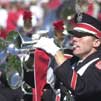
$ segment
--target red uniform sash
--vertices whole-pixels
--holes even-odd
[[[35,53],[34,58],[34,75],[35,85],[35,89],[33,89],[33,101],[41,101],[41,97],[43,93],[43,91],[42,91],[45,85],[47,80],[46,79],[47,73],[49,62],[49,55],[45,52],[39,49],[36,49],[34,55]]]

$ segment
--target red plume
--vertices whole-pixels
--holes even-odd
[[[25,10],[23,14],[23,19],[25,20],[30,19],[31,21],[32,17],[32,12],[27,10]]]
[[[59,30],[63,31],[64,29],[64,24],[63,20],[58,20],[54,22],[53,21],[53,25],[55,30]]]

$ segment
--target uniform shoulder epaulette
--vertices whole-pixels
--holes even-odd
[[[101,60],[97,61],[95,65],[97,69],[101,70]]]

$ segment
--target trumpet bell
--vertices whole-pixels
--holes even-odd
[[[19,88],[21,85],[22,80],[21,79],[19,72],[13,72],[15,73],[11,73],[7,79],[8,83],[10,87],[10,88],[15,89]]]
[[[16,89],[20,87],[23,79],[23,73],[22,75],[23,71],[22,73],[21,61],[18,56],[9,54],[7,57],[6,63],[5,66],[5,74],[6,72],[5,76],[6,74],[6,79],[8,84],[11,89]]]

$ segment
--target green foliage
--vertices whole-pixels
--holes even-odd
[[[21,66],[21,62],[19,58],[15,55],[9,55],[7,58],[7,63],[6,65],[7,71],[13,70],[11,71],[19,71],[19,70]]]
[[[11,42],[13,42],[15,40],[19,33],[18,32],[13,30],[14,31],[11,31],[9,32],[7,38],[6,36],[6,41]]]
[[[6,45],[5,47],[5,41],[4,43],[3,39],[0,38],[0,50],[1,50],[5,49]]]

